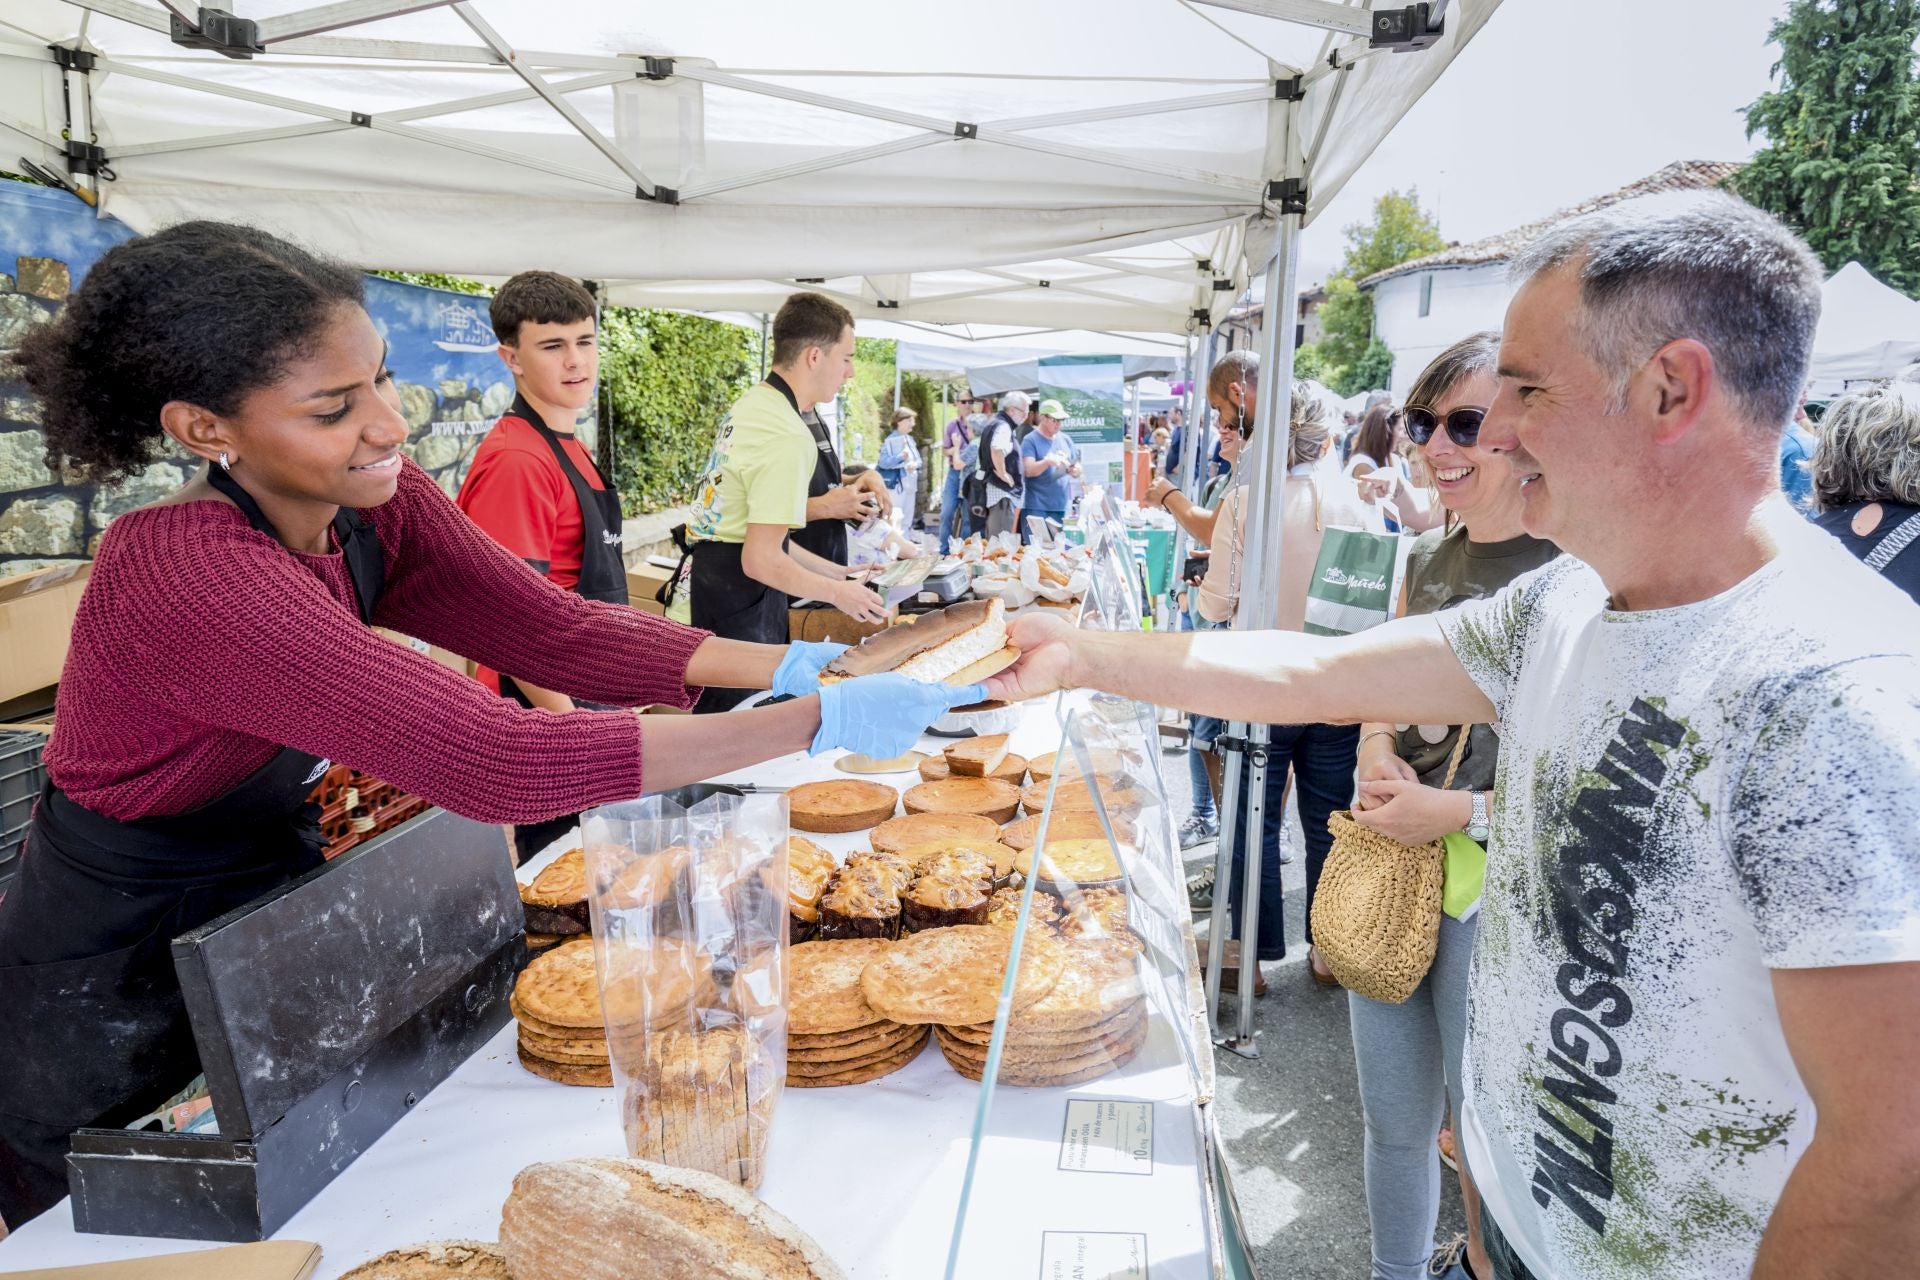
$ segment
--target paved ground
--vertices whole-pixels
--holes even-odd
[[[1284,868],[1289,956],[1265,969],[1270,994],[1256,1001],[1255,1032],[1260,1058],[1249,1060],[1217,1047],[1217,1121],[1260,1280],[1365,1280],[1369,1273],[1370,1250],[1362,1165],[1363,1130],[1344,993],[1314,984],[1307,970],[1302,931],[1304,868],[1296,851],[1296,860]],[[1163,756],[1164,772],[1177,820],[1185,820],[1190,797],[1184,758],[1171,752]],[[1465,1228],[1456,1183],[1445,1179],[1438,1236],[1444,1239]],[[1212,860],[1216,847],[1209,843],[1186,854],[1193,869]],[[1290,849],[1302,848],[1297,814],[1289,807]],[[1223,996],[1223,1016],[1230,1026],[1237,1013],[1231,996]]]

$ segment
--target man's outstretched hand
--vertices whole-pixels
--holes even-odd
[[[986,681],[989,698],[1007,701],[1027,700],[1071,686],[1071,642],[1076,632],[1064,619],[1046,610],[1019,615],[1009,622],[1008,643],[1021,650],[1021,657],[1015,664]]]

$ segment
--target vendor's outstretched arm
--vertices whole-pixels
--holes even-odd
[[[1366,721],[1466,724],[1492,721],[1494,706],[1469,677],[1430,614],[1401,619],[1351,637],[1317,637],[1297,633],[1220,631],[1151,635],[1078,631],[1056,617],[1033,613],[1012,620],[1008,638],[1024,655],[1016,665],[988,681],[990,697],[1014,699],[1033,697],[1061,688],[1088,687],[1156,704],[1248,723],[1355,723]]]
[[[703,640],[693,652],[686,669],[686,683],[690,686],[753,689],[770,689],[773,674],[787,651],[787,646],[752,643],[711,636]]]

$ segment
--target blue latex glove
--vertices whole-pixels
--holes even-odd
[[[790,643],[772,678],[771,691],[777,695],[800,697],[819,691],[818,676],[821,670],[847,649],[846,645],[830,642],[811,642],[798,641]]]
[[[814,755],[837,748],[863,753],[878,759],[890,759],[909,751],[926,728],[951,708],[985,700],[988,692],[983,684],[960,686],[921,682],[892,672],[825,684],[820,687],[821,724],[809,752]]]

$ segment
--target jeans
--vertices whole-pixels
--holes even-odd
[[[1211,781],[1205,766],[1205,756],[1212,750],[1214,740],[1223,728],[1222,722],[1213,717],[1195,715],[1190,718],[1190,733],[1187,757],[1192,795],[1191,817],[1210,822],[1217,821],[1218,814],[1216,798],[1213,794]]]
[[[1434,964],[1418,989],[1402,1004],[1385,1004],[1349,991],[1350,1023],[1365,1121],[1364,1174],[1372,1243],[1372,1280],[1414,1280],[1426,1276],[1440,1201],[1442,1172],[1435,1139],[1450,1102],[1457,1124],[1462,1107],[1462,1054],[1466,1033],[1469,966],[1478,916],[1464,922],[1442,915]]]
[[[1326,823],[1333,811],[1351,806],[1360,730],[1359,725],[1269,725],[1269,757],[1261,850],[1260,914],[1257,942],[1258,959],[1271,962],[1286,955],[1280,856],[1284,798],[1289,769],[1295,782],[1306,847],[1306,938],[1312,942],[1311,900],[1333,840]],[[1237,936],[1241,915],[1240,888],[1244,881],[1245,819],[1252,767],[1249,761],[1242,766],[1240,834],[1234,839],[1232,881],[1229,890],[1232,936]]]
[[[939,551],[943,556],[949,551],[951,537],[957,533],[963,539],[966,535],[966,513],[961,505],[961,472],[949,466],[943,483],[940,506]]]
[[[1534,1276],[1512,1249],[1483,1200],[1480,1213],[1480,1223],[1483,1242],[1493,1269],[1493,1280],[1535,1280]]]

